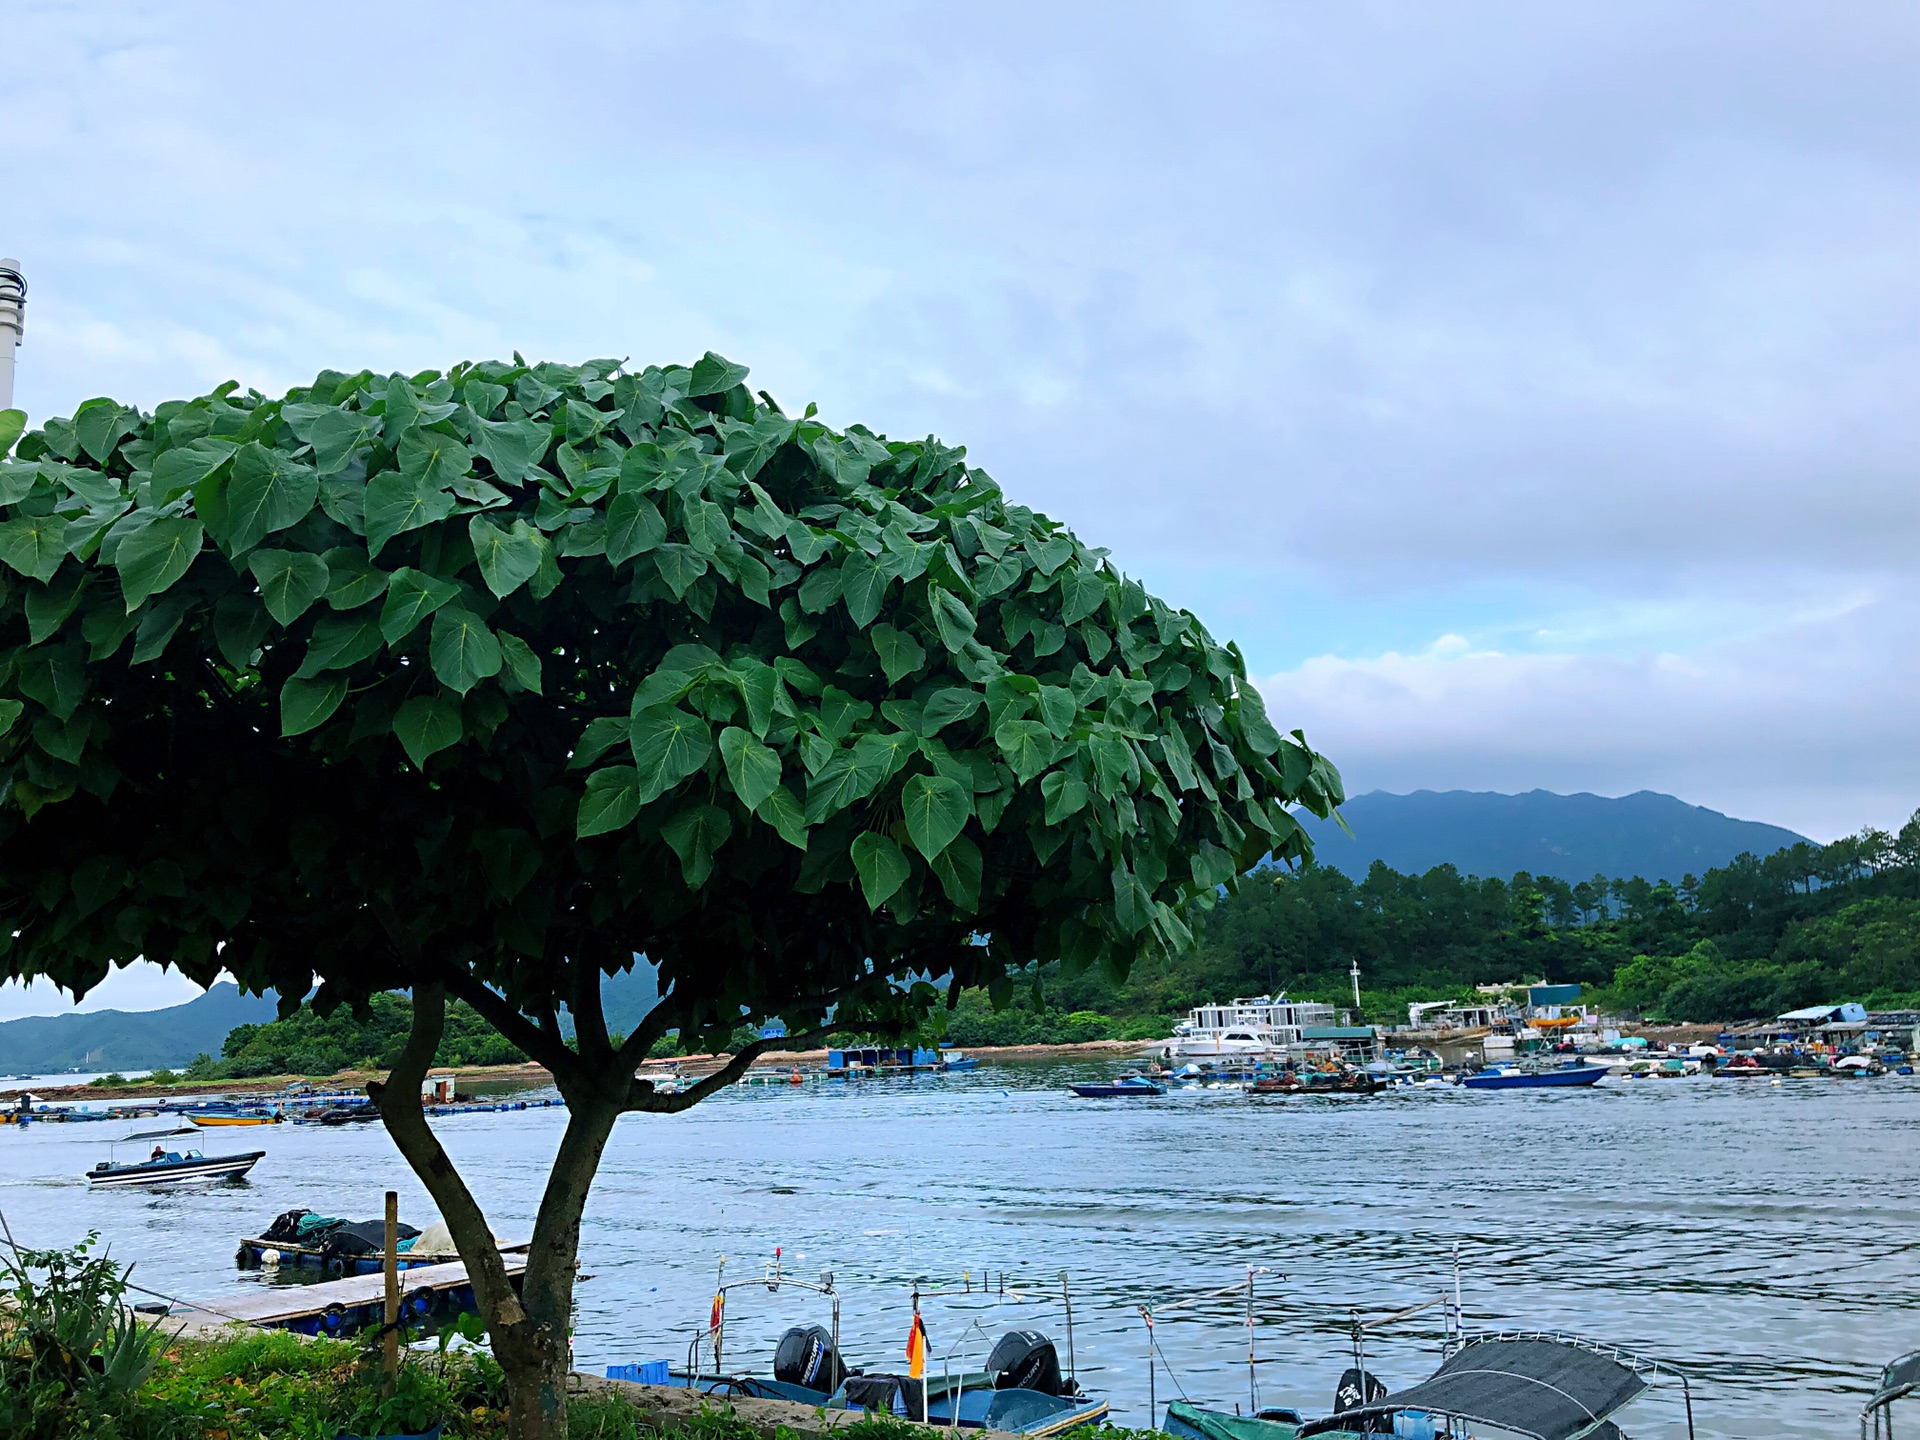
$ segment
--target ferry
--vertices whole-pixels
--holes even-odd
[[[1318,1002],[1290,1001],[1283,992],[1278,998],[1264,995],[1194,1008],[1157,1053],[1170,1063],[1227,1058],[1253,1060],[1285,1057],[1290,1048],[1303,1044],[1306,1029],[1335,1026],[1337,1018],[1334,1006]]]

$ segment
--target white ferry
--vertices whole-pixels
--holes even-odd
[[[1174,1033],[1159,1052],[1170,1063],[1239,1058],[1254,1060],[1283,1058],[1290,1047],[1301,1044],[1307,1027],[1333,1027],[1337,1019],[1334,1007],[1325,1003],[1290,1000],[1284,995],[1237,998],[1225,1004],[1196,1007],[1187,1020],[1175,1026]]]

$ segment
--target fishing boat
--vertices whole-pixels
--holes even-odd
[[[186,1112],[185,1116],[193,1125],[205,1128],[218,1127],[267,1125],[281,1123],[283,1117],[277,1111],[261,1110],[222,1110]]]
[[[101,1188],[122,1188],[231,1180],[244,1177],[266,1152],[258,1151],[222,1156],[207,1156],[197,1149],[177,1151],[158,1145],[146,1160],[133,1163],[116,1163],[112,1158],[99,1162],[85,1174],[90,1186]],[[121,1143],[163,1140],[176,1135],[196,1133],[187,1129],[139,1133],[125,1137]]]
[[[1124,1075],[1112,1081],[1096,1082],[1070,1082],[1069,1087],[1074,1094],[1083,1098],[1128,1098],[1165,1096],[1166,1087],[1139,1075]]]
[[[948,1072],[963,1072],[977,1069],[980,1063],[977,1057],[969,1056],[958,1050],[941,1050],[942,1059],[941,1070]]]
[[[1546,1069],[1528,1069],[1513,1063],[1501,1063],[1463,1077],[1460,1082],[1464,1088],[1476,1090],[1496,1090],[1530,1088],[1557,1088],[1591,1086],[1607,1077],[1608,1069],[1603,1066],[1574,1063]]]
[[[332,1278],[381,1273],[384,1263],[384,1220],[348,1221],[297,1208],[279,1216],[258,1234],[241,1239],[235,1258],[239,1269],[315,1269]],[[423,1231],[402,1222],[395,1227],[398,1244],[397,1268],[404,1270],[458,1262],[461,1256],[445,1222],[438,1222]],[[526,1241],[504,1241],[495,1236],[501,1255],[523,1254],[530,1246]]]

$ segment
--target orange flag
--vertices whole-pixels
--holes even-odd
[[[924,1374],[928,1345],[925,1329],[920,1315],[915,1312],[906,1348],[910,1378],[921,1379]]]
[[[722,1320],[724,1304],[724,1293],[716,1293],[712,1305],[710,1317],[710,1331],[717,1331],[720,1327]]]

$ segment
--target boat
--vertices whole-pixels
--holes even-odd
[[[1512,1063],[1504,1063],[1464,1076],[1460,1082],[1464,1088],[1479,1090],[1494,1090],[1528,1088],[1558,1088],[1591,1086],[1605,1078],[1609,1072],[1606,1066],[1573,1064],[1546,1069],[1528,1069]]]
[[[1125,1098],[1165,1096],[1165,1086],[1137,1075],[1124,1075],[1113,1081],[1069,1083],[1069,1087],[1074,1094],[1083,1098]]]
[[[1234,999],[1227,1004],[1194,1007],[1187,1020],[1176,1025],[1172,1037],[1156,1052],[1169,1063],[1228,1057],[1246,1059],[1279,1058],[1304,1041],[1307,1028],[1333,1027],[1337,1017],[1333,1006],[1317,1002],[1292,1001],[1283,993],[1277,997],[1265,995]]]
[[[1891,1409],[1895,1401],[1920,1393],[1920,1349],[1900,1357],[1883,1367],[1875,1392],[1861,1412],[1861,1440],[1879,1440],[1883,1435],[1890,1440],[1893,1434]]]
[[[210,1110],[199,1112],[186,1112],[184,1116],[195,1126],[204,1127],[255,1126],[281,1123],[282,1117],[278,1112],[262,1110]]]
[[[244,1177],[267,1152],[257,1151],[221,1156],[207,1156],[197,1149],[176,1151],[157,1146],[145,1161],[133,1163],[116,1163],[110,1158],[97,1164],[85,1174],[90,1186],[101,1188],[121,1188],[230,1180]],[[174,1130],[129,1135],[121,1143],[154,1139],[160,1140],[191,1131]]]
[[[978,1069],[980,1062],[977,1057],[967,1055],[957,1050],[942,1050],[941,1070],[948,1072],[963,1072]]]
[[[384,1220],[351,1222],[297,1208],[280,1215],[257,1235],[241,1239],[235,1258],[239,1269],[316,1269],[333,1278],[380,1273],[384,1265]],[[461,1261],[448,1227],[440,1221],[423,1232],[405,1223],[396,1226],[399,1249],[396,1268],[405,1270]],[[495,1240],[501,1255],[523,1254],[530,1246],[527,1242]]]

